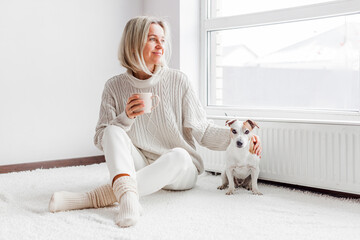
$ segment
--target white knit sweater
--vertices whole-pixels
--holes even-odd
[[[228,128],[215,125],[208,121],[204,110],[194,92],[185,74],[177,70],[161,67],[157,67],[153,76],[146,80],[140,80],[134,77],[130,71],[119,75],[109,79],[105,85],[103,93],[98,123],[96,129],[94,140],[95,145],[102,151],[102,138],[104,130],[108,125],[117,125],[125,130],[135,146],[140,149],[145,156],[150,162],[155,160],[163,154],[176,147],[181,147],[188,151],[192,158],[195,165],[201,174],[204,170],[204,165],[202,159],[196,151],[194,139],[201,145],[213,150],[225,150],[230,142],[230,136]],[[126,103],[128,99],[133,93],[151,92],[160,96],[160,103],[151,113],[141,115],[134,119],[129,119],[125,112]]]

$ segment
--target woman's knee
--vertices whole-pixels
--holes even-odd
[[[178,169],[182,170],[186,169],[193,164],[192,159],[190,155],[185,149],[181,148],[175,148],[170,151],[171,157],[169,160],[170,160],[171,164],[172,167],[176,167]]]
[[[185,190],[193,188],[196,183],[198,172],[195,166],[189,153],[185,150],[181,148],[176,148],[171,150],[172,157],[169,160],[171,159],[170,163],[172,166],[171,170],[174,174],[173,176],[175,177],[172,182],[168,185],[164,187],[164,189],[179,190]]]

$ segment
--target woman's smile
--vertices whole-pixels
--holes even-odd
[[[153,71],[156,64],[160,64],[161,62],[161,57],[163,56],[164,52],[164,38],[165,38],[163,29],[160,25],[156,24],[151,24],[150,27],[148,35],[148,39],[143,50],[143,52],[144,60],[147,66],[150,71]]]

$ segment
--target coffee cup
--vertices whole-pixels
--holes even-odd
[[[139,97],[139,99],[143,100],[144,107],[139,110],[140,111],[144,111],[144,113],[151,113],[152,110],[156,107],[157,107],[160,101],[160,99],[158,95],[154,95],[150,92],[146,93],[137,93],[137,94]],[[155,105],[153,105],[153,98],[157,99]]]

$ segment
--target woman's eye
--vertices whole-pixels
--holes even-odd
[[[245,134],[249,134],[249,130],[247,130],[246,129]]]
[[[237,134],[237,132],[234,128],[232,131],[233,134]]]

